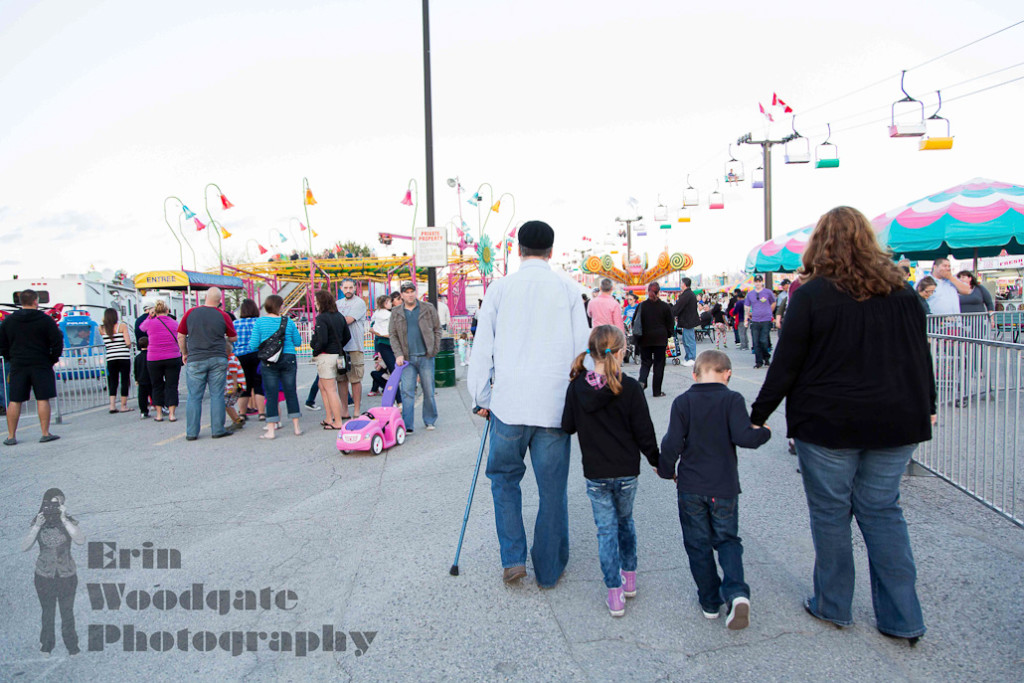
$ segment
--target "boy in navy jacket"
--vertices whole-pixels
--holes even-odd
[[[722,604],[728,605],[727,627],[735,631],[749,625],[750,594],[748,585],[743,581],[742,546],[738,531],[738,496],[740,492],[737,465],[736,446],[755,449],[768,441],[771,435],[767,427],[759,428],[752,425],[742,396],[727,387],[732,371],[729,356],[719,351],[707,350],[698,355],[693,373],[696,384],[673,401],[668,431],[662,441],[658,470],[660,477],[677,480],[679,513],[685,548],[698,592],[698,598],[705,617],[709,619],[718,618]],[[723,574],[720,580],[715,560],[716,550]]]

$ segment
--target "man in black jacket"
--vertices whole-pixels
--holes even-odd
[[[9,401],[7,412],[8,438],[2,443],[9,446],[17,444],[16,433],[21,411],[21,404],[29,399],[31,391],[35,396],[42,434],[41,443],[56,441],[59,437],[49,433],[50,413],[50,399],[56,398],[56,385],[53,367],[59,360],[63,350],[63,337],[54,320],[38,309],[38,295],[32,290],[24,290],[18,295],[22,308],[6,318],[0,329],[0,353],[11,367]]]
[[[685,276],[681,281],[681,290],[676,303],[672,309],[672,313],[677,322],[677,326],[681,331],[682,345],[685,352],[683,366],[693,366],[696,358],[696,344],[695,329],[700,323],[697,307],[697,299],[691,288],[691,279]],[[676,334],[677,348],[680,342],[680,335]]]

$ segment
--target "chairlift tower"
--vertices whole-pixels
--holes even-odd
[[[756,145],[762,148],[764,176],[764,237],[765,241],[772,239],[772,206],[771,157],[771,148],[775,145],[783,145],[798,138],[798,134],[792,134],[777,140],[770,139],[766,136],[763,140],[755,140],[749,132],[737,140],[737,145]],[[765,273],[765,287],[772,289],[772,273]]]

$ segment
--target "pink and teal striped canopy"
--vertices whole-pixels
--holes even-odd
[[[1024,254],[1024,187],[976,177],[965,183],[921,199],[878,216],[872,221],[882,240],[896,255],[914,259],[932,259],[951,254],[957,258],[997,256],[1005,249],[1008,254]]]
[[[891,249],[896,257],[927,260],[951,254],[957,258],[996,256],[1004,250],[1009,254],[1024,254],[1024,186],[980,178],[976,178],[960,185],[915,201],[876,217],[871,221],[880,241]],[[810,225],[758,245],[749,253],[746,262],[746,272],[792,272],[801,266],[804,250],[815,225]]]

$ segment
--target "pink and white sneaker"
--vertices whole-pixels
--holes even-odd
[[[622,587],[608,589],[607,605],[612,617],[620,617],[624,615],[625,611],[625,599]]]
[[[623,595],[627,598],[631,598],[635,597],[637,593],[636,586],[636,571],[621,571],[620,573],[622,580]]]

